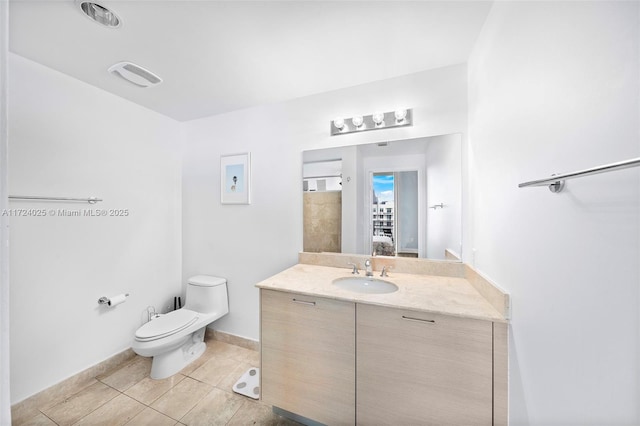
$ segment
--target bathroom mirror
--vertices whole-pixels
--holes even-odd
[[[335,252],[424,258],[460,261],[462,252],[462,139],[460,133],[405,140],[313,150],[303,152],[303,212],[304,216],[303,247],[304,252]]]

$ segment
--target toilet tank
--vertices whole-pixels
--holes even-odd
[[[188,279],[186,293],[186,302],[184,308],[202,313],[218,313],[220,316],[228,313],[228,300],[226,279],[214,276],[198,275]]]

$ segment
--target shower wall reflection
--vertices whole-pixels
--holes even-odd
[[[341,252],[342,202],[342,193],[339,191],[331,192],[304,192],[303,197],[304,233],[303,234],[303,250],[306,252]]]

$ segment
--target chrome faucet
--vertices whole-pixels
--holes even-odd
[[[372,265],[370,258],[365,261],[366,276],[368,277],[372,277],[373,276]]]
[[[352,266],[352,274],[359,274],[358,266],[354,263],[349,262],[347,265]]]
[[[380,276],[381,277],[388,277],[388,271],[393,268],[390,266],[383,266]]]

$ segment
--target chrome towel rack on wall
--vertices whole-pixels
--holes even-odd
[[[520,183],[517,187],[543,186],[548,185],[551,192],[558,193],[564,188],[565,180],[572,179],[585,176],[598,174],[612,171],[625,169],[640,166],[640,157],[632,159],[587,169],[563,174],[553,175],[549,178]]]
[[[11,196],[7,197],[11,200],[28,200],[51,201],[65,201],[82,202],[86,202],[90,204],[94,204],[98,202],[103,201],[103,199],[95,197],[82,198],[64,197],[58,197],[36,196]]]

